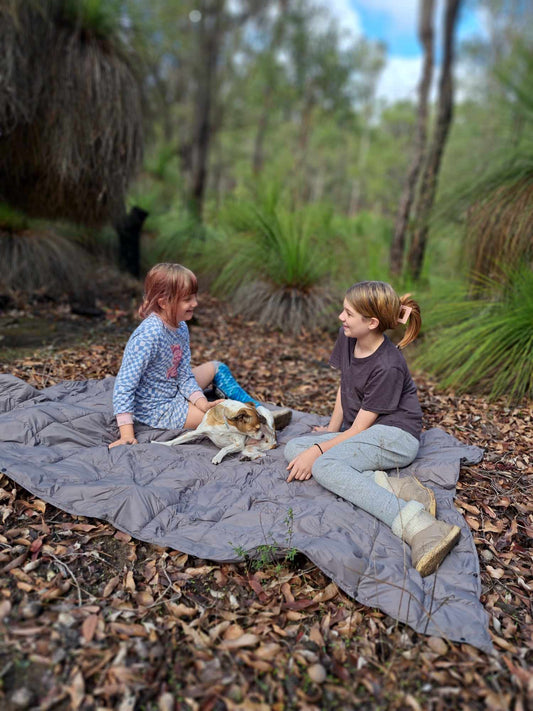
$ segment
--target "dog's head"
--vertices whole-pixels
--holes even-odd
[[[212,426],[223,425],[234,428],[244,435],[254,438],[259,438],[259,434],[262,422],[259,414],[253,403],[243,403],[232,400],[224,400],[208,411],[205,417],[207,424]]]
[[[210,426],[220,426],[232,429],[261,444],[261,449],[269,449],[276,446],[275,428],[272,413],[263,406],[256,407],[253,403],[243,403],[232,400],[225,400],[208,410],[203,420]]]

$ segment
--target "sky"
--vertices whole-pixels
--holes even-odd
[[[387,61],[377,88],[377,96],[390,103],[405,98],[416,100],[416,90],[421,71],[422,51],[417,38],[418,9],[420,0],[328,0],[327,5],[342,27],[357,36],[363,35],[369,39],[383,41],[387,47]],[[458,36],[459,41],[469,37],[484,35],[483,17],[480,12],[468,7],[468,2],[459,17]],[[437,28],[442,27],[442,14],[443,0],[437,0]]]

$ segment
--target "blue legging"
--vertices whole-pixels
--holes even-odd
[[[399,512],[407,503],[376,483],[374,479],[374,470],[394,470],[409,465],[417,455],[419,443],[415,437],[399,428],[377,424],[335,446],[317,459],[312,468],[313,478],[324,487],[368,512],[390,527]],[[338,433],[316,433],[289,440],[283,453],[288,462],[317,442],[326,441],[335,437]]]

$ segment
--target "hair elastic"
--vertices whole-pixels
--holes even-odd
[[[397,322],[399,324],[406,324],[412,311],[412,307],[402,305],[400,311],[400,315]]]
[[[318,443],[314,443],[314,446],[317,446],[319,449],[321,453],[321,454],[325,454],[324,453],[321,447]]]

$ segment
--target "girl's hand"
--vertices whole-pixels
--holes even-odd
[[[225,400],[225,398],[221,398],[213,401],[209,401],[207,402],[207,406],[205,412],[214,407]]]
[[[195,404],[204,414],[209,410],[211,409],[221,402],[223,402],[225,398],[221,398],[223,399],[218,399],[213,401],[209,401],[205,400],[205,403],[202,399],[200,405],[198,404],[198,400]]]
[[[307,480],[312,477],[312,466],[316,460],[320,455],[320,451],[317,447],[313,446],[301,453],[290,462],[287,468],[290,473],[286,482],[290,482],[294,479],[302,481]]]
[[[333,432],[336,430],[333,430],[329,429],[329,426],[313,426],[312,429],[314,432],[325,433]]]
[[[126,445],[138,444],[137,438],[133,437],[128,437],[122,438],[122,437],[117,440],[109,445],[108,444],[108,449],[110,449],[117,446]]]

